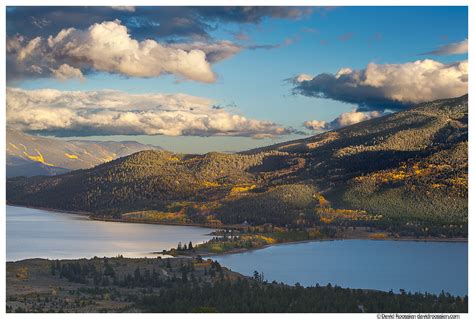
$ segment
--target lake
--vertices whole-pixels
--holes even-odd
[[[397,292],[400,290],[438,293],[443,290],[455,295],[467,295],[467,284],[468,271],[467,267],[468,243],[358,240],[337,240],[278,245],[259,250],[212,257],[223,265],[243,274],[252,275],[255,270],[264,273],[265,279],[294,284],[298,282],[304,286],[334,284],[344,287],[374,289]],[[6,212],[7,232],[7,261],[38,257],[51,259],[114,256],[121,254],[127,257],[137,257],[152,256],[151,252],[175,247],[179,241],[198,243],[208,240],[211,229],[187,226],[175,226],[94,221],[84,216],[19,207],[7,206]]]
[[[87,216],[47,211],[13,206],[6,206],[7,261],[12,261],[37,257],[55,259],[104,257],[112,257],[121,254],[125,257],[138,257],[153,256],[151,252],[160,252],[164,249],[169,249],[177,246],[178,242],[186,243],[201,243],[211,238],[207,236],[213,229],[189,226],[154,225],[150,224],[127,223],[98,221],[90,220]]]
[[[277,245],[260,250],[255,250],[243,253],[223,255],[214,258],[220,263],[233,270],[246,275],[252,275],[254,271],[263,272],[266,280],[282,282],[289,284],[299,283],[304,286],[311,286],[316,284],[325,285],[329,283],[343,287],[358,288],[366,288],[397,292],[401,289],[413,292],[422,292],[439,293],[443,290],[455,295],[466,295],[468,291],[468,243],[429,242],[374,240],[336,240]]]

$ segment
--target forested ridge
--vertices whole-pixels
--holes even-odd
[[[468,95],[420,104],[406,110],[307,138],[235,154],[210,153],[203,155],[189,155],[160,151],[143,151],[85,170],[79,170],[52,177],[15,178],[7,180],[7,202],[13,204],[77,211],[87,211],[99,216],[150,221],[168,221],[208,225],[265,224],[288,227],[339,226],[372,226],[403,234],[441,236],[467,236],[467,183]]]
[[[456,313],[468,312],[468,296],[453,296],[444,292],[438,295],[425,293],[395,292],[342,288],[333,285],[305,287],[298,284],[291,286],[281,283],[267,281],[264,274],[255,271],[252,277],[247,277],[231,271],[215,261],[199,258],[159,258],[131,259],[119,257],[115,258],[100,258],[73,260],[55,260],[33,259],[7,264],[7,312],[148,312],[159,313],[182,312],[265,312],[269,313],[288,312],[338,313],[409,312]]]

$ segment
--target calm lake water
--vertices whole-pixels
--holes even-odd
[[[358,288],[366,288],[397,292],[401,289],[413,292],[422,292],[439,293],[443,290],[455,295],[466,295],[468,291],[468,243],[358,240],[336,240],[272,246],[265,249],[251,251],[235,255],[223,255],[215,258],[220,263],[233,270],[248,275],[252,275],[254,271],[263,272],[265,278],[269,281],[280,281],[290,284],[300,283],[305,286],[311,286],[316,284],[325,285],[329,283],[343,287]]]
[[[206,235],[214,230],[189,226],[177,226],[142,224],[112,222],[94,221],[85,216],[45,211],[43,210],[11,206],[7,206],[6,212],[7,254],[7,261],[11,261],[38,257],[54,259],[103,257],[103,256],[112,257],[121,254],[126,257],[137,257],[152,256],[151,252],[160,252],[164,249],[176,247],[179,241],[187,244],[190,241],[197,244],[206,241],[211,237]]]
[[[298,282],[305,286],[330,284],[353,288],[366,288],[397,292],[400,290],[439,293],[443,290],[455,295],[466,295],[468,290],[467,275],[468,244],[462,243],[357,240],[337,240],[280,245],[238,254],[225,255],[213,257],[223,265],[243,274],[252,275],[255,270],[264,273],[265,279],[294,284]],[[150,256],[150,252],[176,247],[178,241],[198,243],[210,239],[207,235],[213,230],[196,227],[155,225],[93,221],[84,216],[51,212],[20,207],[7,206],[7,261],[38,257],[49,258],[77,258],[99,256],[114,256],[121,254],[127,257],[137,257]]]

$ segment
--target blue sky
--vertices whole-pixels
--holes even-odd
[[[129,29],[130,36],[139,40],[149,38],[163,44],[176,43],[213,43],[226,40],[245,48],[221,61],[212,64],[212,70],[217,76],[217,80],[212,83],[186,79],[178,79],[172,74],[144,77],[90,67],[81,69],[84,63],[76,66],[84,75],[82,80],[73,79],[59,80],[52,76],[30,76],[24,73],[9,82],[8,86],[25,90],[50,89],[77,91],[95,91],[103,89],[111,89],[129,93],[147,94],[151,93],[186,94],[211,99],[215,105],[220,105],[227,112],[244,116],[249,119],[266,120],[286,128],[293,128],[283,134],[250,133],[248,129],[240,136],[230,136],[225,132],[211,133],[189,132],[173,136],[160,134],[136,135],[118,131],[95,134],[80,138],[112,140],[133,140],[162,146],[173,151],[199,153],[213,150],[222,151],[237,151],[290,139],[302,137],[301,133],[314,134],[318,132],[309,130],[309,125],[303,126],[304,122],[314,120],[327,122],[325,127],[338,128],[327,124],[342,114],[357,108],[361,111],[385,112],[391,110],[390,103],[395,102],[393,109],[400,109],[419,101],[409,97],[396,101],[385,91],[378,96],[376,102],[360,102],[361,97],[338,97],[337,93],[324,91],[327,84],[314,81],[299,82],[292,79],[301,74],[308,74],[312,77],[324,73],[335,74],[342,68],[364,70],[369,63],[399,65],[425,59],[432,59],[446,66],[467,60],[467,51],[422,54],[450,44],[458,44],[467,39],[468,26],[467,7],[341,7],[328,10],[313,9],[310,13],[305,12],[297,17],[289,16],[281,18],[281,13],[262,14],[261,20],[249,22],[243,19],[210,18],[211,28],[206,29],[207,35],[203,37],[170,34],[158,35]],[[7,36],[26,34],[23,46],[37,33],[46,40],[47,34],[44,28],[25,27],[25,31],[15,23],[8,24],[16,19],[43,16],[44,12],[27,11],[13,15],[7,11]],[[11,122],[27,131],[54,136],[57,130],[34,130],[39,124],[23,123],[21,118]],[[126,25],[130,16],[123,17],[121,10],[112,10],[103,16],[104,21],[111,21],[114,15]],[[253,45],[280,45],[270,49],[249,49]],[[460,83],[455,91],[444,93],[453,95],[462,93],[464,83]],[[65,23],[61,27],[87,28]],[[254,138],[260,134],[273,136],[266,138]],[[383,99],[379,108],[373,104]],[[134,12],[140,18],[140,9]],[[238,39],[234,38],[236,33],[242,36]],[[432,91],[445,91],[443,87]],[[445,83],[437,78],[436,83]],[[69,138],[76,138],[71,134],[67,134]],[[7,126],[10,119],[7,115]]]

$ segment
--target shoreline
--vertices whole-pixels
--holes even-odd
[[[193,258],[197,256],[206,257],[210,257],[233,254],[237,254],[255,251],[277,246],[301,244],[313,242],[339,241],[348,240],[360,240],[383,241],[401,241],[424,242],[428,242],[433,243],[437,242],[454,243],[468,243],[468,239],[458,238],[454,238],[451,240],[442,240],[444,239],[436,240],[421,239],[399,238],[388,238],[384,239],[364,238],[363,237],[359,238],[353,237],[355,238],[332,238],[310,239],[297,241],[293,241],[283,242],[272,244],[267,244],[260,247],[244,248],[238,248],[225,251],[217,253],[211,252],[204,253],[200,254],[199,252],[192,253],[188,255],[178,255],[172,257],[177,258],[177,257],[188,258]],[[165,254],[162,252],[151,252],[156,255]]]
[[[42,210],[50,212],[75,215],[87,216],[91,216],[92,214],[91,212],[81,211],[76,211],[62,210],[58,209],[41,207],[24,205],[19,205],[6,203],[6,206],[18,207],[32,209]]]
[[[24,205],[8,204],[7,202],[6,206],[18,207],[41,210],[49,212],[67,214],[74,215],[87,216],[90,220],[95,221],[111,222],[128,223],[148,224],[155,225],[181,226],[199,227],[204,228],[220,229],[239,228],[239,226],[234,226],[224,225],[220,226],[214,225],[193,224],[189,223],[187,224],[183,224],[171,222],[158,222],[141,220],[125,219],[120,219],[100,217],[95,217],[92,212],[80,211],[63,210],[59,209],[31,206]]]
[[[95,217],[91,215],[89,215],[91,220],[109,222],[129,223],[144,224],[159,225],[178,226],[199,227],[203,228],[220,229],[224,229],[237,228],[236,226],[224,225],[219,226],[215,225],[198,224],[192,223],[183,224],[179,223],[171,222],[150,221],[129,219],[119,219],[99,217]]]
[[[432,237],[418,238],[410,236],[400,237],[387,236],[386,238],[371,238],[369,234],[374,234],[365,230],[361,233],[355,234],[345,231],[337,237],[331,238],[326,238],[302,240],[290,241],[264,245],[260,247],[246,248],[238,248],[227,251],[217,253],[209,252],[201,254],[195,253],[188,255],[178,255],[173,257],[191,257],[199,255],[203,257],[208,257],[229,254],[235,254],[254,251],[255,250],[264,249],[272,246],[294,244],[321,241],[350,240],[369,240],[392,241],[434,242],[461,243],[468,243],[468,238],[456,237],[458,238],[438,238]],[[7,206],[23,207],[25,208],[42,210],[55,213],[61,213],[84,216],[88,216],[90,221],[116,222],[127,223],[133,223],[159,225],[178,226],[186,226],[216,229],[234,229],[243,228],[243,226],[237,225],[224,225],[220,226],[214,225],[190,224],[184,224],[169,222],[161,222],[138,220],[119,219],[99,217],[94,217],[91,212],[79,211],[71,211],[49,208],[36,207],[7,204]],[[150,254],[157,255],[164,254],[163,252],[150,252]],[[210,236],[213,234],[205,234]],[[171,252],[171,249],[166,251]]]

